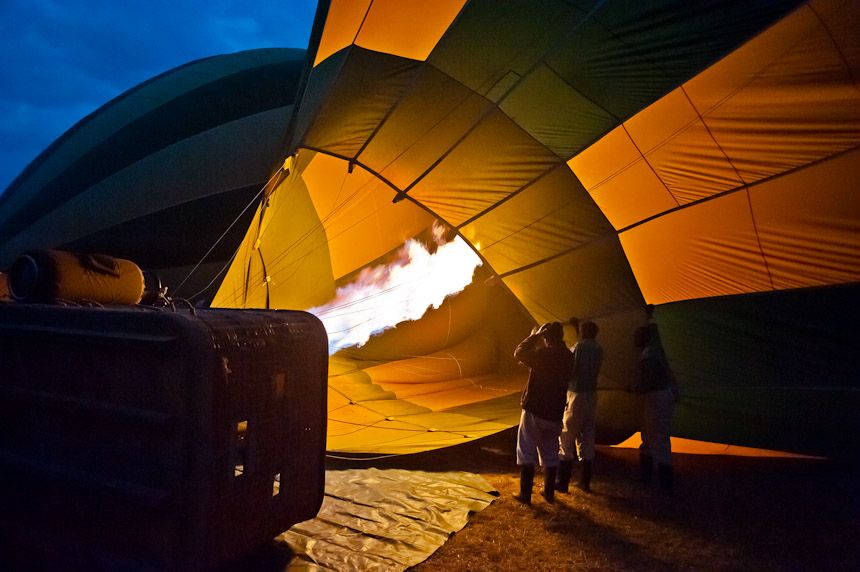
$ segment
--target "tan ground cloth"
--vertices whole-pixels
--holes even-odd
[[[463,528],[468,521],[470,513],[482,510],[490,504],[499,493],[479,475],[463,472],[429,472],[394,469],[382,470],[370,468],[326,472],[326,495],[317,518],[296,525],[278,537],[278,541],[286,541],[296,555],[287,570],[294,571],[334,570],[339,571],[400,571],[423,561],[447,541],[449,535]]]

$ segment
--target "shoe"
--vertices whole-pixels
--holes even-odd
[[[593,461],[589,460],[585,461],[582,461],[582,467],[579,480],[577,484],[578,488],[585,492],[591,492],[590,485],[592,475],[593,465]]]
[[[573,462],[569,460],[561,460],[558,469],[557,477],[555,485],[555,491],[567,494],[569,490],[569,484],[572,473],[573,466]]]
[[[556,467],[546,467],[544,473],[544,488],[542,495],[549,504],[554,503],[554,493],[555,489],[557,472],[558,468]]]
[[[531,499],[535,469],[533,465],[522,465],[520,468],[520,489],[519,494],[513,494],[514,499],[524,504],[529,505],[531,504]]]

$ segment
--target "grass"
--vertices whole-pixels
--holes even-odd
[[[500,491],[500,499],[478,514],[425,562],[411,569],[415,572],[557,570],[860,570],[860,492],[856,487],[856,468],[822,460],[684,455],[675,455],[676,491],[670,497],[633,480],[638,466],[636,450],[601,447],[596,458],[591,494],[571,487],[571,494],[558,494],[553,505],[541,498],[542,478],[538,474],[531,508],[513,500],[519,481],[514,459],[514,432],[509,430],[489,439],[439,451],[374,461],[373,467],[424,470],[461,470],[480,474]],[[330,461],[330,468],[363,466],[355,462]]]

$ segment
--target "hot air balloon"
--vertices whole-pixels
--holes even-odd
[[[0,195],[0,267],[8,268],[19,254],[32,249],[61,248],[73,251],[104,253],[130,260],[157,273],[175,294],[189,296],[207,287],[230,257],[253,215],[254,200],[281,156],[285,132],[305,61],[304,49],[258,49],[198,60],[161,74],[124,93],[87,116],[45,150]],[[211,249],[200,268],[176,291],[191,269]]]
[[[599,385],[599,439],[616,443],[637,429],[635,405],[623,389],[632,377],[636,356],[632,335],[653,304],[663,344],[682,388],[672,434],[693,439],[827,455],[852,455],[859,441],[855,433],[860,365],[857,356],[860,203],[853,189],[860,175],[860,49],[858,4],[850,1],[691,2],[541,2],[332,0],[320,4],[289,120],[259,126],[280,153],[255,180],[263,191],[235,253],[211,304],[224,307],[318,309],[351,321],[339,329],[350,331],[392,308],[388,294],[440,281],[446,270],[394,284],[386,281],[420,257],[411,250],[418,242],[431,254],[454,244],[473,252],[471,283],[459,294],[432,301],[421,319],[396,322],[355,346],[337,350],[330,359],[328,449],[362,455],[409,453],[461,443],[516,425],[525,373],[509,354],[534,323],[575,318],[596,320],[607,356]],[[58,246],[81,237],[42,239],[52,220],[69,220],[73,196],[43,192],[44,184],[0,198],[4,254],[9,257],[24,246]],[[347,294],[364,284],[380,286],[359,304]],[[115,221],[128,220],[119,203],[100,215]],[[221,162],[212,182],[234,172]],[[125,197],[127,186],[116,183],[110,193]],[[566,340],[576,341],[575,328],[567,326]]]
[[[482,264],[467,292],[416,322],[398,325],[364,346],[333,355],[330,374],[329,449],[348,452],[405,453],[459,442],[516,424],[522,373],[507,357],[524,325],[574,317],[597,320],[607,357],[600,385],[599,433],[610,442],[636,430],[635,409],[622,389],[630,381],[635,355],[631,332],[646,320],[645,306],[654,303],[656,319],[684,394],[674,428],[677,435],[720,442],[828,454],[850,451],[857,443],[842,430],[858,412],[856,341],[860,203],[852,189],[858,177],[860,129],[858,6],[853,2],[457,2],[322,2],[308,54],[314,62],[291,125],[288,168],[257,214],[214,304],[244,307],[310,307],[323,304],[367,266],[382,264],[405,242],[440,221],[479,255]]]

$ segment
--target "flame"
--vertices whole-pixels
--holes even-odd
[[[481,265],[481,260],[459,235],[451,242],[443,243],[444,228],[434,225],[433,234],[438,246],[432,254],[419,240],[411,239],[398,251],[394,263],[364,268],[353,282],[337,289],[335,298],[327,304],[307,310],[320,318],[329,334],[329,355],[343,348],[363,345],[375,334],[390,328],[403,321],[420,319],[429,308],[438,308],[447,296],[460,292],[472,281],[474,270]]]

